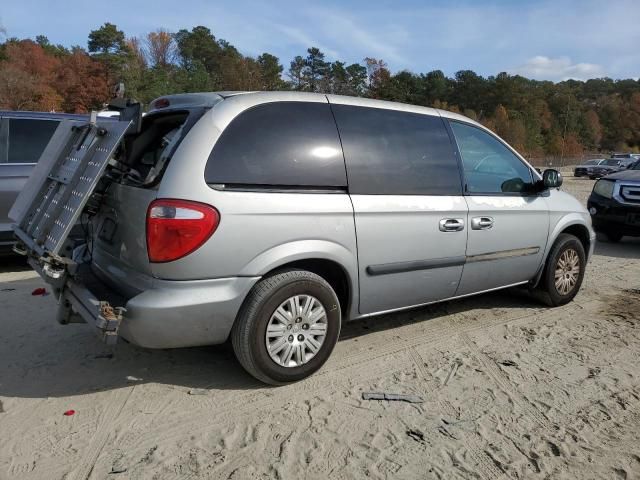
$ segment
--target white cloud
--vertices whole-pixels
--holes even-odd
[[[301,29],[284,25],[277,25],[276,28],[295,43],[304,48],[304,49],[300,54],[305,57],[306,48],[317,47],[324,53],[330,57],[335,58],[340,58],[340,53],[339,52],[328,47],[320,42],[315,38],[302,31]]]
[[[511,70],[511,73],[518,74],[530,78],[545,80],[560,81],[569,79],[584,80],[591,78],[597,78],[605,76],[604,69],[601,65],[590,63],[573,63],[569,57],[562,57],[552,58],[540,55],[531,58],[524,64]]]
[[[363,56],[379,57],[388,62],[401,63],[407,62],[405,56],[400,53],[401,49],[398,44],[407,41],[407,30],[387,21],[385,25],[369,24],[363,18],[359,18],[357,22],[350,16],[350,12],[340,8],[332,9],[324,7],[309,10],[309,16],[317,21],[317,26],[325,37],[333,41],[337,41],[355,51],[363,52]]]

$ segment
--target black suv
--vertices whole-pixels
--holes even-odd
[[[609,240],[616,242],[624,236],[640,236],[640,161],[637,161],[631,168],[611,174],[597,181],[588,200],[588,207],[592,220],[594,229],[605,234]]]

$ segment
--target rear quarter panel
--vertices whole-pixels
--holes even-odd
[[[339,263],[352,275],[356,270],[356,243],[351,202],[347,194],[278,193],[217,191],[207,187],[188,199],[210,204],[219,210],[221,220],[216,232],[202,247],[182,259],[173,262],[152,264],[153,274],[159,278],[177,280],[217,278],[241,276],[260,276],[279,266],[293,261],[311,258],[329,259]]]

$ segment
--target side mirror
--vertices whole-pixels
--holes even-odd
[[[560,172],[554,169],[547,169],[543,172],[542,177],[543,177],[542,182],[545,189],[558,188],[562,185],[563,181],[562,174],[561,176]]]

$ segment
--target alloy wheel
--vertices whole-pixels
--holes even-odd
[[[576,286],[580,273],[580,259],[578,253],[572,248],[568,248],[562,252],[557,262],[555,272],[555,289],[562,295],[568,295]]]

